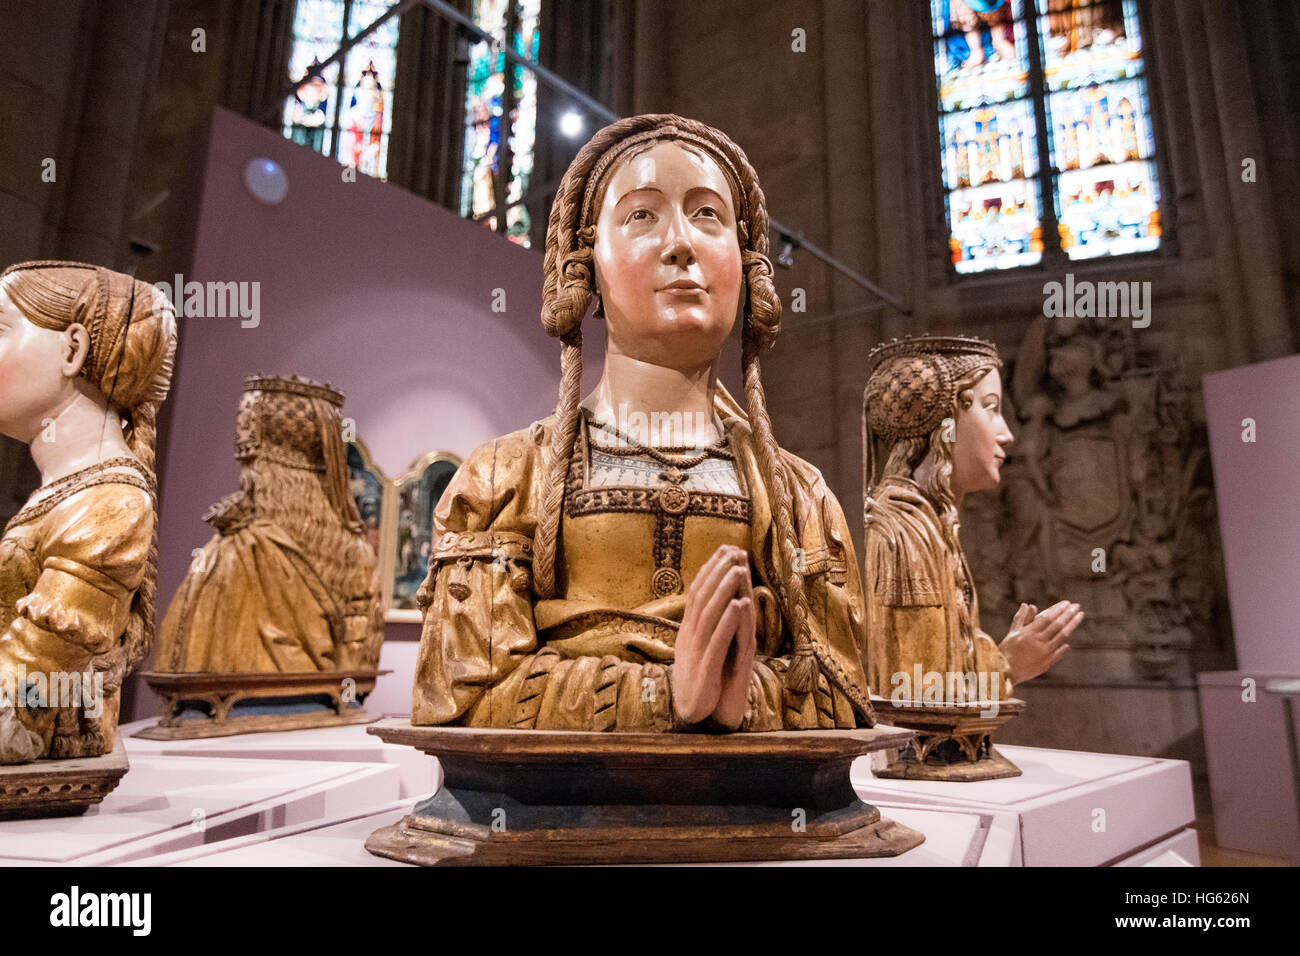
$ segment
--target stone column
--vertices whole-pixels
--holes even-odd
[[[127,233],[131,211],[128,207],[133,158],[160,57],[166,5],[162,0],[107,0],[100,4],[86,4],[83,39],[90,44],[81,70],[72,81],[74,93],[64,114],[59,161],[63,202],[56,214],[47,217],[42,245],[50,254],[120,268],[128,264]]]
[[[0,265],[55,254],[56,248],[42,244],[47,217],[59,207],[59,195],[72,176],[73,162],[63,149],[65,118],[69,112],[79,112],[83,84],[76,78],[84,76],[89,44],[93,37],[94,5],[90,2],[50,4],[37,0],[16,0],[6,5],[0,43],[0,109],[6,121],[6,145],[0,152],[0,240]]]

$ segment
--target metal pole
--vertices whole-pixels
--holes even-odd
[[[1287,740],[1290,753],[1294,792],[1298,820],[1300,820],[1300,744],[1297,740],[1293,702],[1296,697],[1300,697],[1300,680],[1274,680],[1266,684],[1265,690],[1280,696],[1282,700]]]
[[[605,106],[545,67],[514,52],[512,38],[508,38],[500,51],[512,63],[530,69],[543,81],[581,103],[588,110],[610,123],[622,118]],[[478,41],[496,45],[496,39],[480,28],[458,10],[441,0],[417,0],[462,27]]]
[[[847,265],[804,238],[802,233],[793,232],[774,218],[769,218],[771,228],[788,237],[796,249],[802,248],[874,295],[904,315],[911,316],[911,310],[904,306],[900,299],[866,278]]]

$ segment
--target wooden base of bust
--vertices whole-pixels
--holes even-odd
[[[129,768],[128,759],[119,734],[111,752],[100,756],[36,761],[25,764],[0,766],[0,820],[8,820],[81,815],[91,806],[99,803],[116,787]]]
[[[421,865],[525,865],[705,862],[879,857],[898,855],[924,842],[923,834],[882,817],[877,809],[859,800],[849,781],[850,764],[859,756],[905,743],[911,731],[890,728],[721,734],[609,733],[412,726],[406,719],[388,719],[368,729],[386,742],[412,746],[438,758],[444,771],[444,786],[398,823],[373,832],[365,847],[376,855]]]
[[[878,718],[894,726],[915,730],[916,740],[887,757],[884,766],[871,768],[876,777],[922,780],[970,782],[1020,776],[1022,770],[991,747],[991,736],[1001,726],[1024,710],[1024,701],[1012,698],[1004,701],[977,701],[961,704],[937,704],[920,701],[873,700]]]
[[[251,733],[296,730],[372,722],[377,718],[351,702],[361,702],[373,690],[377,677],[391,672],[371,669],[304,673],[180,673],[145,672],[142,676],[152,689],[164,698],[165,715],[157,724],[138,731],[134,737],[157,740],[197,739]],[[292,707],[306,697],[327,698],[329,709],[294,713]],[[256,701],[263,712],[242,714],[231,710],[239,701]],[[183,712],[192,704],[204,705],[209,710],[207,716],[185,717]]]

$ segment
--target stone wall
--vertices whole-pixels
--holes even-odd
[[[1000,736],[1008,742],[1186,757],[1204,769],[1192,672],[1232,666],[1232,645],[1205,443],[1200,377],[1210,371],[1289,354],[1300,340],[1298,241],[1288,212],[1300,198],[1295,158],[1300,119],[1295,102],[1300,16],[1293,4],[1155,0],[1140,6],[1167,228],[1158,254],[1114,260],[1054,261],[1012,274],[955,278],[947,265],[928,4],[906,0],[797,0],[783,4],[676,3],[641,27],[637,50],[653,50],[654,69],[637,76],[636,109],[677,111],[719,125],[741,144],[761,176],[772,215],[903,299],[913,314],[904,317],[804,253],[776,278],[787,303],[803,288],[809,310],[784,315],[782,338],[764,369],[777,439],[822,469],[860,537],[861,465],[860,417],[866,352],[884,338],[923,331],[973,333],[998,342],[1011,375],[1022,355],[1062,353],[1059,376],[1081,378],[1082,402],[1108,409],[1055,429],[1058,439],[1081,424],[1105,434],[1095,447],[1113,454],[1124,444],[1126,462],[1097,468],[1096,491],[1062,482],[1068,500],[1037,523],[1050,529],[1075,516],[1084,527],[1110,524],[1100,543],[1086,533],[1063,545],[1071,571],[1057,580],[1022,573],[1026,557],[1015,546],[1033,542],[1032,498],[1002,492],[970,499],[962,531],[985,601],[984,628],[999,640],[1019,599],[1046,606],[1063,597],[1077,600],[1093,613],[1072,639],[1072,651],[1056,672],[1022,687],[1031,709]],[[1151,282],[1153,323],[1145,330],[1044,327],[1044,284],[1068,273],[1096,281]],[[1021,361],[1021,398],[1063,404],[1066,385]],[[1082,341],[1111,369],[1069,370],[1070,345]],[[1106,547],[1112,563],[1095,581],[1088,561],[1094,545]],[[1033,457],[1023,443],[1013,450],[1009,478]],[[1256,182],[1242,182],[1242,160],[1255,159]],[[1124,441],[1114,438],[1123,418],[1137,423]],[[1011,422],[1024,439],[1029,415]],[[802,29],[807,51],[792,49]],[[1040,593],[1021,594],[1033,579]]]

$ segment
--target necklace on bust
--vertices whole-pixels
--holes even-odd
[[[627,446],[597,444],[593,445],[604,453],[619,456],[645,455],[675,470],[689,469],[712,457],[734,461],[734,454],[730,451],[728,439],[725,435],[709,446],[684,445],[680,446],[656,446],[646,445],[614,426],[595,419],[588,410],[582,409],[589,425],[614,436]]]
[[[664,484],[658,488],[657,500],[660,508],[667,516],[683,515],[690,506],[691,494],[687,486],[692,469],[711,458],[735,463],[736,457],[729,447],[729,437],[725,434],[709,446],[682,445],[676,446],[653,446],[643,443],[614,426],[595,419],[590,411],[583,408],[583,415],[589,426],[616,437],[623,444],[602,444],[587,439],[591,449],[612,457],[651,459],[665,468],[656,475]]]

